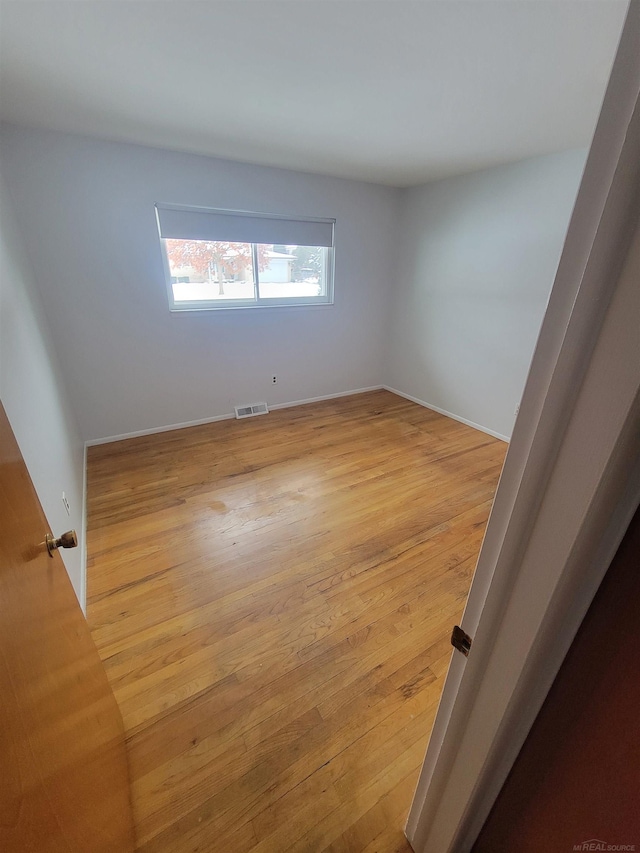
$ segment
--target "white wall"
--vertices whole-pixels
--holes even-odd
[[[51,529],[56,536],[68,529],[75,528],[80,538],[79,548],[61,554],[79,600],[84,605],[85,594],[82,561],[84,543],[82,539],[83,461],[83,448],[54,354],[49,332],[29,261],[24,251],[22,237],[15,224],[9,192],[0,174],[0,396]],[[63,490],[70,502],[71,516],[67,515],[61,500]]]
[[[40,286],[64,375],[72,390],[82,437],[89,440],[227,414],[238,404],[261,400],[276,404],[379,385],[382,374],[382,339],[387,310],[400,191],[386,187],[44,131],[7,126],[2,131],[2,144],[20,229],[30,235],[29,252]],[[335,306],[280,308],[169,314],[153,205],[155,201],[336,218]],[[269,381],[274,373],[279,377],[276,387]]]
[[[579,150],[533,159],[405,190],[400,219],[400,250],[396,271],[384,379],[387,386],[504,437],[510,436],[532,355],[554,277],[587,153]]]
[[[13,196],[15,214],[28,249],[65,379],[70,388],[82,439],[93,440],[229,414],[234,404],[265,400],[271,405],[342,393],[382,384],[501,436],[509,436],[556,268],[585,158],[584,150],[556,154],[400,191],[378,186],[40,130],[4,126],[1,138],[6,178]],[[155,201],[336,217],[336,303],[332,307],[259,309],[170,315],[153,208]]]

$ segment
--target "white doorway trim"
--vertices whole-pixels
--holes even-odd
[[[454,652],[407,826],[407,837],[417,853],[463,853],[470,850],[535,718],[640,499],[640,232],[640,2],[631,3],[534,357],[462,623],[463,629],[475,639],[468,659]]]

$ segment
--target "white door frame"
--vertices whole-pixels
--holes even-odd
[[[640,500],[640,176],[640,1],[632,0],[530,371],[462,623],[474,640],[469,658],[454,652],[407,825],[407,836],[416,853],[463,853],[470,850],[519,751]]]

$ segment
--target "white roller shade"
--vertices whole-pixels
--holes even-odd
[[[156,204],[156,209],[159,231],[162,238],[290,245],[333,247],[334,220],[324,219],[300,219],[241,212],[182,207]]]

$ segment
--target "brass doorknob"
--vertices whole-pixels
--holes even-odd
[[[64,532],[60,537],[56,538],[47,532],[45,537],[45,541],[48,552],[51,557],[53,557],[53,551],[59,548],[75,548],[78,544],[78,538],[75,530]]]

